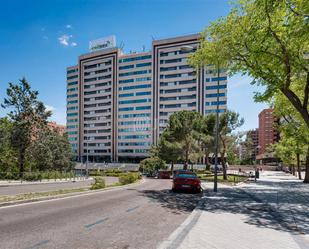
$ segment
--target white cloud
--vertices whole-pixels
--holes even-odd
[[[72,29],[72,25],[68,24],[65,26],[67,29]]]
[[[44,40],[48,40],[49,39],[48,36],[44,36],[42,37]]]
[[[53,113],[56,109],[56,108],[50,105],[45,105],[47,111],[52,111]]]
[[[69,42],[71,37],[73,36],[71,35],[63,34],[65,35],[60,36],[58,39],[58,40],[61,44],[65,46],[69,46]]]
[[[58,37],[58,41],[64,46],[70,46],[74,47],[78,45],[76,44],[78,43],[71,41],[71,38],[74,36],[67,34],[63,34],[62,36]]]
[[[52,121],[58,123],[56,124],[65,125],[66,123],[66,108],[62,107],[56,108],[55,107],[46,105],[46,109],[47,107],[47,106],[53,109],[52,111],[52,115],[49,119],[49,121]]]

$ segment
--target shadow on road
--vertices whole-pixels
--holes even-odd
[[[148,198],[153,202],[159,203],[162,207],[175,214],[180,214],[188,212],[192,212],[195,207],[200,200],[202,196],[202,194],[181,193],[174,193],[170,190],[169,189],[166,189],[162,190],[145,190],[139,191],[139,193]]]

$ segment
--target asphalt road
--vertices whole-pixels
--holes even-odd
[[[171,180],[147,179],[144,183],[137,185],[95,193],[81,196],[10,207],[0,207],[0,249],[11,249],[63,248],[86,249],[126,249],[130,248],[143,249],[156,248],[159,243],[166,238],[182,223],[195,207],[202,195],[175,193],[170,192]]]
[[[55,182],[38,184],[28,184],[12,185],[0,186],[0,195],[15,195],[24,193],[35,192],[43,192],[54,191],[63,189],[67,189],[80,188],[90,186],[93,181],[94,180],[85,180],[87,181],[67,182]],[[116,177],[105,177],[106,184],[112,184],[118,182],[118,178]]]

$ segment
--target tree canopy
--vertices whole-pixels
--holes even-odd
[[[264,86],[265,91],[256,93],[255,98],[258,101],[266,101],[271,99],[276,93],[281,92],[288,100],[300,115],[308,129],[309,125],[308,103],[309,95],[309,68],[308,64],[309,40],[309,23],[308,18],[309,8],[308,1],[304,0],[239,0],[233,7],[229,14],[210,24],[202,34],[202,39],[201,46],[190,59],[191,64],[196,66],[213,64],[218,68],[227,68],[230,74],[241,73],[251,76],[254,80],[251,84],[256,84]]]

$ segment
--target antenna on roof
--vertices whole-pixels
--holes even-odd
[[[155,40],[154,36],[151,35],[152,41],[154,41]]]
[[[143,45],[142,48],[142,52],[145,52],[145,45]]]
[[[122,40],[119,46],[119,47],[122,51],[125,45],[123,41]]]

